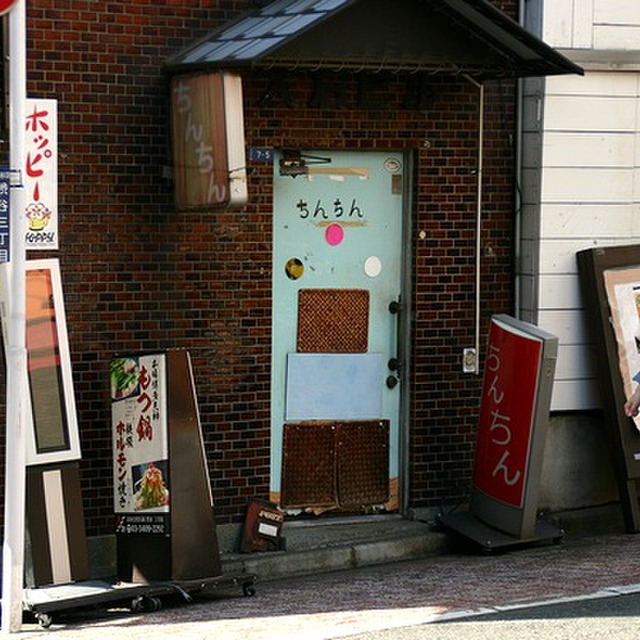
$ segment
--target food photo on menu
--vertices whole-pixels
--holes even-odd
[[[134,507],[135,511],[154,509],[162,507],[168,507],[170,499],[169,492],[165,479],[167,475],[166,471],[167,461],[165,460],[136,465],[133,467]]]

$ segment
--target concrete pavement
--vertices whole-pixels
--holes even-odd
[[[559,602],[578,602],[586,597],[610,601],[627,598],[640,589],[640,540],[638,536],[617,531],[585,536],[583,531],[567,534],[561,544],[536,546],[498,554],[470,554],[451,549],[438,533],[441,548],[418,557],[371,565],[354,563],[355,569],[330,571],[316,574],[270,578],[268,574],[259,575],[255,597],[243,597],[239,589],[200,594],[188,605],[178,597],[167,599],[159,612],[140,614],[124,609],[82,611],[57,619],[46,633],[55,632],[55,637],[72,640],[119,638],[126,640],[177,638],[188,640],[279,640],[299,636],[309,640],[320,640],[350,636],[365,638],[476,638],[465,625],[477,624],[488,633],[490,616],[526,610],[532,604]],[[363,532],[361,544],[350,540],[341,545],[335,536],[336,549],[349,548],[351,557],[361,557],[358,547],[376,543]],[[43,631],[29,621],[20,636],[26,638],[42,637]],[[494,622],[521,629],[529,624],[530,617]],[[558,633],[553,638],[579,638],[584,636]],[[304,549],[285,552],[292,558],[305,553]],[[487,637],[509,637],[504,631]],[[619,640],[626,640],[626,636],[608,635]],[[619,622],[629,622],[628,617],[619,616]],[[278,552],[267,561],[273,563]]]

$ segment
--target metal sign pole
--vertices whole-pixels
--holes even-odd
[[[26,292],[25,271],[26,261],[23,175],[24,163],[24,136],[26,92],[26,0],[17,0],[9,9],[9,77],[10,133],[10,166],[19,178],[19,185],[12,190],[10,203],[11,221],[9,314],[7,348],[6,419],[5,492],[2,585],[2,631],[7,633],[20,631],[22,624],[25,536],[25,497],[26,419],[27,367],[26,344]]]

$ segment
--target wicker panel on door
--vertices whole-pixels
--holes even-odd
[[[389,498],[389,420],[339,423],[337,435],[337,471],[338,503],[341,508],[356,508],[386,503]]]
[[[298,300],[298,325],[297,348],[298,352],[311,353],[365,353],[368,347],[369,291],[357,289],[300,289]]]
[[[329,422],[319,422],[315,423],[284,424],[284,445],[282,469],[281,506],[286,508],[305,507],[331,507],[336,505],[335,437],[336,424]]]

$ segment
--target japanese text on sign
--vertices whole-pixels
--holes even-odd
[[[522,507],[525,480],[527,469],[537,381],[537,373],[541,350],[540,342],[510,331],[494,322],[491,329],[486,362],[474,476],[474,484],[488,495],[513,506]]]
[[[510,447],[512,443],[511,416],[500,413],[500,406],[505,396],[505,392],[503,388],[504,378],[500,379],[500,349],[490,343],[487,364],[487,368],[490,385],[486,397],[493,407],[490,413],[491,417],[489,429],[491,436],[491,444],[502,449],[502,453],[491,474],[493,477],[500,476],[500,480],[509,486],[515,485],[520,479],[522,475],[521,469],[510,469],[510,463],[514,463],[510,458],[511,454]]]
[[[28,249],[58,249],[57,211],[58,207],[57,180],[58,165],[57,158],[57,100],[38,100],[32,99],[27,101],[25,128],[25,167],[23,179],[26,199],[25,214],[27,220],[26,245]]]
[[[296,204],[296,208],[301,219],[359,219],[364,217],[364,212],[358,203],[356,198],[351,199],[351,201],[345,203],[337,196],[330,204],[326,203],[319,199],[314,202],[308,202],[301,198]]]
[[[227,158],[227,144],[225,130],[225,111],[223,78],[222,74],[206,74],[208,75],[177,77],[172,84],[172,99],[174,138],[174,160],[177,206],[184,207],[214,205],[229,202],[229,170]]]
[[[117,358],[112,361],[110,370],[112,406],[114,464],[114,507],[116,513],[127,513],[144,511],[169,512],[168,450],[165,411],[165,375],[163,354],[136,358]]]
[[[168,535],[168,524],[166,518],[162,515],[125,515],[118,518],[116,526],[116,534],[147,535]]]
[[[0,169],[0,263],[7,263],[10,259],[10,171],[7,169]]]

